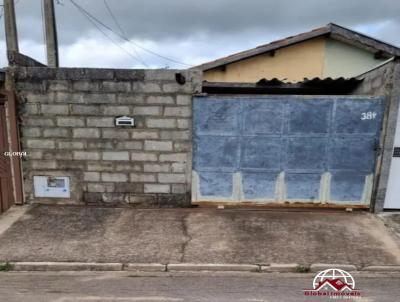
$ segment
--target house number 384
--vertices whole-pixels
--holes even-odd
[[[372,120],[376,118],[377,114],[376,112],[364,112],[362,113],[361,114],[361,120]]]

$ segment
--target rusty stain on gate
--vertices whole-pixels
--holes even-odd
[[[14,93],[3,91],[0,94],[0,213],[5,211],[15,203],[22,203],[22,181],[20,161],[19,157],[11,157],[6,154],[9,152],[17,152],[20,150],[19,145],[16,114],[16,107]]]

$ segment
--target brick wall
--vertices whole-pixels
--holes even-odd
[[[400,99],[400,89],[399,85],[400,77],[400,66],[397,60],[383,65],[368,72],[360,76],[364,80],[352,94],[358,94],[376,96],[385,96],[385,113],[381,135],[380,144],[380,151],[377,156],[376,173],[374,185],[373,200],[373,211],[378,212],[382,211],[386,194],[393,150],[397,121]]]
[[[386,96],[390,94],[392,86],[393,69],[395,64],[392,62],[388,62],[390,63],[385,64],[357,77],[363,80],[356,90],[352,94],[368,95],[379,96]]]
[[[22,150],[28,154],[23,163],[25,199],[29,202],[37,200],[33,193],[33,175],[69,176],[71,180],[71,202],[101,203],[116,202],[146,205],[166,205],[187,204],[190,200],[191,166],[191,122],[192,113],[191,102],[192,94],[201,91],[201,73],[197,71],[157,70],[127,70],[60,68],[61,69],[20,67],[9,70],[14,80],[19,102]],[[134,116],[136,127],[115,127],[114,118],[122,115]],[[176,80],[176,73],[184,75],[186,82],[180,85]],[[49,200],[43,199],[43,202],[56,202],[53,199]]]

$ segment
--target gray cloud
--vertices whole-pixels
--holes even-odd
[[[304,31],[332,22],[359,30],[395,44],[400,44],[400,1],[394,0],[373,1],[369,0],[304,0],[300,1],[286,0],[163,0],[107,0],[121,25],[128,34],[129,38],[167,56],[188,60],[194,64],[223,55]],[[72,4],[69,0],[59,0],[63,5],[56,5],[57,20],[62,57],[63,64],[79,66],[89,64],[134,67],[139,66],[120,49],[110,44]],[[41,17],[41,0],[20,0],[16,6],[20,39],[26,45],[24,51],[31,55],[42,58],[39,45],[43,44],[43,31]],[[74,0],[108,25],[117,29],[102,0]],[[126,43],[123,46],[136,55],[135,50],[152,66],[165,66],[167,62]],[[89,50],[78,47],[83,45],[94,48],[107,46],[104,53],[93,49],[93,59],[89,56],[83,63],[80,57],[71,57],[75,52]],[[101,54],[105,58],[102,63]],[[169,63],[171,67],[176,65]]]

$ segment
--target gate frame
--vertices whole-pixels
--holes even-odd
[[[6,114],[6,135],[9,143],[9,147],[10,151],[15,152],[20,152],[20,145],[18,125],[17,118],[17,109],[16,98],[14,92],[2,89],[0,91],[0,95],[4,96],[4,103]],[[20,157],[12,156],[10,160],[11,179],[12,187],[11,192],[14,198],[14,204],[22,205],[24,202],[23,196],[22,177],[22,170],[21,159]]]

